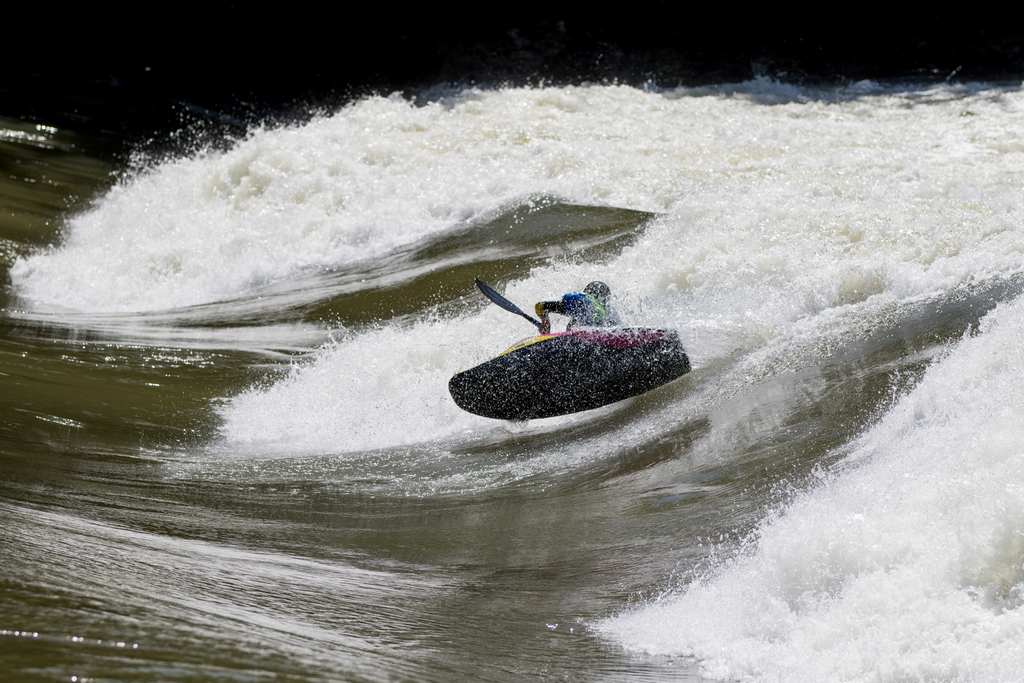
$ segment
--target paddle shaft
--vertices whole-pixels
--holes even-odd
[[[508,311],[518,315],[528,320],[540,330],[543,330],[543,324],[539,321],[524,312],[482,280],[476,278],[475,283],[482,293],[491,301],[500,307]]]

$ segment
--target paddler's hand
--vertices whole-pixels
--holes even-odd
[[[538,328],[540,334],[550,334],[550,321],[548,316],[548,312],[545,307],[543,302],[539,302],[535,304],[534,310],[541,323]]]

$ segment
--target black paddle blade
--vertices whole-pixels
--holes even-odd
[[[539,328],[543,327],[539,321],[525,313],[514,304],[500,294],[489,285],[478,278],[475,278],[475,284],[486,297],[495,304],[504,309],[520,316],[528,320]]]

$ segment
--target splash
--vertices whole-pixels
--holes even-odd
[[[508,169],[520,162],[514,192],[525,191],[541,176],[546,189],[661,209],[662,213],[633,245],[604,263],[557,260],[508,285],[507,296],[526,306],[599,278],[611,285],[618,306],[631,324],[678,329],[696,367],[743,354],[780,355],[779,344],[817,354],[815,344],[794,341],[835,338],[870,327],[883,305],[945,293],[984,279],[1008,276],[1024,268],[1024,206],[1018,195],[1024,180],[1024,150],[1012,142],[1024,129],[1024,98],[1019,90],[941,89],[912,93],[865,87],[827,92],[782,88],[765,104],[770,84],[757,83],[748,88],[650,93],[627,88],[574,88],[466,93],[448,106],[425,112],[393,99],[372,102],[400,119],[423,117],[429,135],[458,135],[446,144],[461,146],[467,137],[481,136],[500,148]],[[446,379],[530,333],[518,320],[492,308],[450,317],[432,317],[353,334],[316,352],[277,385],[253,389],[233,399],[222,410],[227,441],[302,444],[314,450],[354,450],[415,443],[488,429],[486,421],[463,415],[447,396]],[[570,141],[574,162],[549,175],[536,167],[551,148]],[[476,173],[475,150],[459,172]],[[517,127],[531,132],[524,141],[506,133]],[[505,116],[506,128],[496,128],[498,111]],[[986,114],[984,124],[964,111]],[[608,164],[622,172],[613,180]]]
[[[793,273],[796,256],[843,271],[823,290],[799,291],[799,296],[855,301],[894,284],[919,285],[920,265],[938,272],[979,240],[991,241],[995,270],[1022,253],[1014,234],[1020,221],[1022,98],[1019,90],[969,86],[905,92],[868,85],[832,90],[802,89],[765,80],[737,86],[657,92],[610,86],[467,91],[421,107],[399,97],[365,99],[301,126],[255,130],[231,149],[163,163],[123,181],[85,213],[69,219],[62,244],[16,261],[10,274],[17,291],[30,305],[93,311],[144,311],[182,307],[242,296],[259,287],[323,269],[341,269],[452,230],[513,200],[540,193],[586,204],[624,207],[675,214],[680,231],[651,247],[670,250],[676,262],[622,273],[625,281],[683,289],[743,280],[747,287],[769,286],[793,275],[808,276],[809,267]],[[913,268],[878,267],[890,251]]]
[[[759,680],[1012,680],[1024,664],[1019,643],[1024,631],[1024,387],[1024,355],[1018,342],[1024,332],[1024,298],[996,309],[983,320],[979,335],[963,340],[927,372],[920,384],[856,442],[841,469],[761,524],[749,552],[676,594],[602,622],[599,630],[632,650],[696,656],[707,676],[725,679],[752,677]]]

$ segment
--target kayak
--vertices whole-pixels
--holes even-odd
[[[456,404],[467,412],[494,419],[521,420],[558,416],[596,408],[647,392],[690,372],[690,363],[676,332],[650,328],[579,328],[567,332],[539,335],[517,343],[495,358],[453,376],[449,383],[449,390]]]

